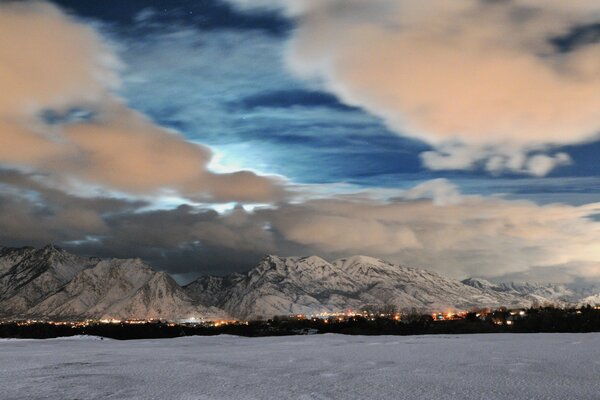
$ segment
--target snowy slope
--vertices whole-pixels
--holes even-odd
[[[109,318],[164,319],[175,320],[193,318],[213,318],[220,311],[196,305],[168,274],[154,270],[139,259],[122,260],[114,259],[99,262],[94,268],[87,269],[79,273],[65,286],[29,310],[27,314],[33,317],[58,318]]]
[[[146,400],[150,399],[197,400],[205,399],[354,400],[376,399],[413,400],[537,400],[598,399],[600,391],[600,334],[506,334],[407,336],[378,336],[324,335],[254,338],[224,336],[125,341],[91,338],[68,338],[41,340],[0,340],[0,355],[11,362],[0,362],[0,393],[3,400],[45,399],[50,400],[78,399],[83,400],[101,399]]]
[[[23,248],[0,248],[0,316],[24,314],[32,306],[60,288],[67,283],[77,274],[85,269],[95,266],[101,260],[93,258],[87,258],[76,256],[56,247],[50,245],[40,249],[27,247]]]
[[[187,285],[183,287],[187,294],[197,302],[201,304],[215,304],[219,302],[219,300],[225,298],[227,290],[238,282],[244,279],[245,275],[236,273],[226,276],[203,276]]]
[[[588,305],[595,306],[600,306],[600,294],[596,294],[594,295],[588,296],[584,298],[579,301],[578,305],[584,306]]]
[[[428,271],[404,267],[370,257],[358,256],[337,260],[330,263],[318,257],[279,257],[271,255],[262,260],[258,266],[244,275],[238,274],[232,277],[202,277],[184,288],[193,297],[200,293],[203,301],[213,300],[212,305],[219,307],[239,318],[253,318],[292,314],[313,314],[338,312],[350,309],[359,310],[392,306],[400,310],[416,309],[420,311],[455,309],[469,309],[475,307],[498,306],[528,306],[531,301],[510,293],[486,291],[465,284],[457,280],[446,278]]]
[[[489,294],[500,293],[510,294],[516,296],[521,296],[529,300],[535,304],[553,304],[557,305],[574,304],[580,302],[582,297],[588,296],[598,290],[593,286],[576,289],[565,284],[544,284],[524,282],[510,282],[492,283],[487,280],[472,278],[461,281],[465,284],[479,289]]]
[[[250,319],[293,314],[313,314],[382,309],[413,310],[424,312],[499,306],[518,307],[549,303],[597,303],[599,287],[573,288],[563,285],[540,285],[525,283],[496,283],[475,279],[460,281],[423,270],[405,267],[369,257],[355,256],[330,262],[318,257],[289,257],[267,256],[255,268],[244,274],[238,273],[223,277],[204,276],[182,289],[167,273],[155,271],[140,260],[103,260],[76,256],[52,246],[41,248],[0,248],[0,318],[21,318],[25,317],[67,319],[98,318],[157,318],[173,320],[194,318],[221,319],[230,315],[237,318]]]

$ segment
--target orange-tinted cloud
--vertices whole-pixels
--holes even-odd
[[[421,267],[459,278],[468,276],[493,277],[517,276],[532,281],[567,281],[577,278],[600,280],[600,222],[591,217],[600,213],[600,203],[578,206],[555,204],[541,206],[529,201],[516,201],[492,197],[462,195],[456,187],[444,180],[429,181],[405,191],[388,192],[385,199],[380,193],[340,196],[248,210],[239,207],[223,213],[184,205],[168,210],[141,211],[142,204],[131,204],[122,200],[95,198],[80,198],[47,188],[34,180],[19,175],[5,176],[0,175],[0,227],[0,244],[43,244],[50,242],[67,245],[81,252],[126,257],[141,256],[163,261],[163,252],[175,257],[169,267],[178,272],[199,272],[200,265],[210,254],[212,272],[229,271],[250,266],[266,253],[285,255],[318,255],[329,259],[358,254],[373,256],[415,267]]]
[[[577,206],[554,204],[541,206],[529,201],[513,201],[500,198],[462,195],[444,179],[427,182],[401,194],[391,201],[371,200],[364,198],[336,198],[308,201],[302,204],[286,205],[276,210],[264,211],[271,230],[288,240],[304,247],[304,254],[316,254],[332,258],[354,254],[365,254],[414,266],[427,268],[452,276],[478,276],[497,277],[530,273],[533,280],[569,279],[575,276],[599,279],[600,275],[600,223],[589,217],[600,212],[600,203]],[[562,277],[544,277],[544,271],[562,270]]]
[[[245,171],[228,174],[214,174],[207,166],[212,156],[209,148],[186,141],[182,136],[158,126],[141,114],[128,107],[115,93],[119,85],[119,61],[109,48],[93,30],[67,16],[54,6],[44,2],[10,2],[0,6],[0,60],[0,89],[0,165],[47,175],[48,179],[67,188],[91,186],[137,195],[149,195],[167,192],[199,201],[235,201],[264,202],[280,199],[284,191],[276,180]],[[88,110],[88,118],[49,122],[42,115],[49,110],[58,115],[65,115],[75,108]]]
[[[466,169],[482,163],[492,172],[506,170],[543,175],[555,167],[570,162],[566,153],[530,160],[530,156],[541,155],[551,146],[580,143],[597,137],[600,127],[600,43],[592,41],[563,52],[552,46],[551,39],[568,35],[573,28],[600,23],[600,2],[584,0],[571,1],[553,0],[541,2],[530,0],[493,1],[477,0],[320,0],[262,1],[230,0],[243,7],[270,6],[282,8],[299,22],[290,43],[289,67],[301,77],[318,80],[348,104],[359,106],[380,117],[397,133],[423,140],[433,145],[436,151],[424,155],[425,164],[433,169]]]

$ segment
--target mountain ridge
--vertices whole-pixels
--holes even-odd
[[[34,304],[67,283],[79,272],[96,264],[101,259],[77,256],[51,245],[38,249],[32,247],[12,248],[4,247],[0,248],[0,315],[11,313],[24,313]]]
[[[256,267],[243,274],[238,273],[223,277],[212,276],[199,278],[183,287],[191,295],[241,318],[257,318],[266,316],[290,314],[311,314],[330,313],[353,309],[392,307],[401,311],[414,310],[425,312],[449,309],[466,309],[503,306],[512,307],[528,307],[532,305],[563,301],[560,296],[547,293],[547,298],[535,291],[543,289],[533,285],[522,285],[521,291],[488,283],[487,288],[479,287],[469,280],[461,281],[445,277],[430,271],[402,266],[372,257],[362,256],[352,256],[328,262],[318,256],[302,257],[283,257],[268,255],[262,259]]]
[[[131,319],[203,320],[231,318],[244,319],[258,319],[281,315],[304,314],[308,315],[329,314],[351,310],[380,309],[427,312],[504,306],[516,308],[551,302],[558,304],[600,300],[599,291],[572,290],[565,285],[520,283],[493,283],[482,279],[470,278],[460,281],[427,270],[408,267],[367,256],[350,256],[329,262],[319,256],[295,257],[266,256],[253,268],[243,273],[236,272],[225,276],[202,276],[182,287],[167,273],[155,270],[140,259],[105,259],[77,256],[57,247],[50,245],[38,249],[30,247],[14,248],[0,247],[0,318],[81,319]]]

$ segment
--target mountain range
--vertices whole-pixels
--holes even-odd
[[[203,276],[182,288],[168,273],[155,270],[139,259],[103,259],[78,256],[50,245],[43,248],[14,248],[0,247],[0,318],[7,319],[31,318],[52,320],[111,319],[159,319],[174,320],[257,319],[281,315],[300,314],[313,315],[370,309],[427,312],[503,306],[517,308],[539,304],[600,303],[600,288],[594,287],[584,290],[577,290],[562,284],[497,283],[471,278],[461,281],[420,269],[410,268],[365,256],[354,256],[329,262],[319,257],[290,257],[266,256],[256,267],[245,273],[236,273],[226,276]]]

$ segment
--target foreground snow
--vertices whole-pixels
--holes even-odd
[[[268,338],[243,338],[227,336],[153,340],[119,341],[85,337],[44,340],[0,340],[0,392],[3,400],[40,399],[181,399],[190,400],[215,399],[597,399],[600,388],[600,334],[509,334],[505,335],[426,336],[399,337],[383,336],[374,337],[329,335]]]

